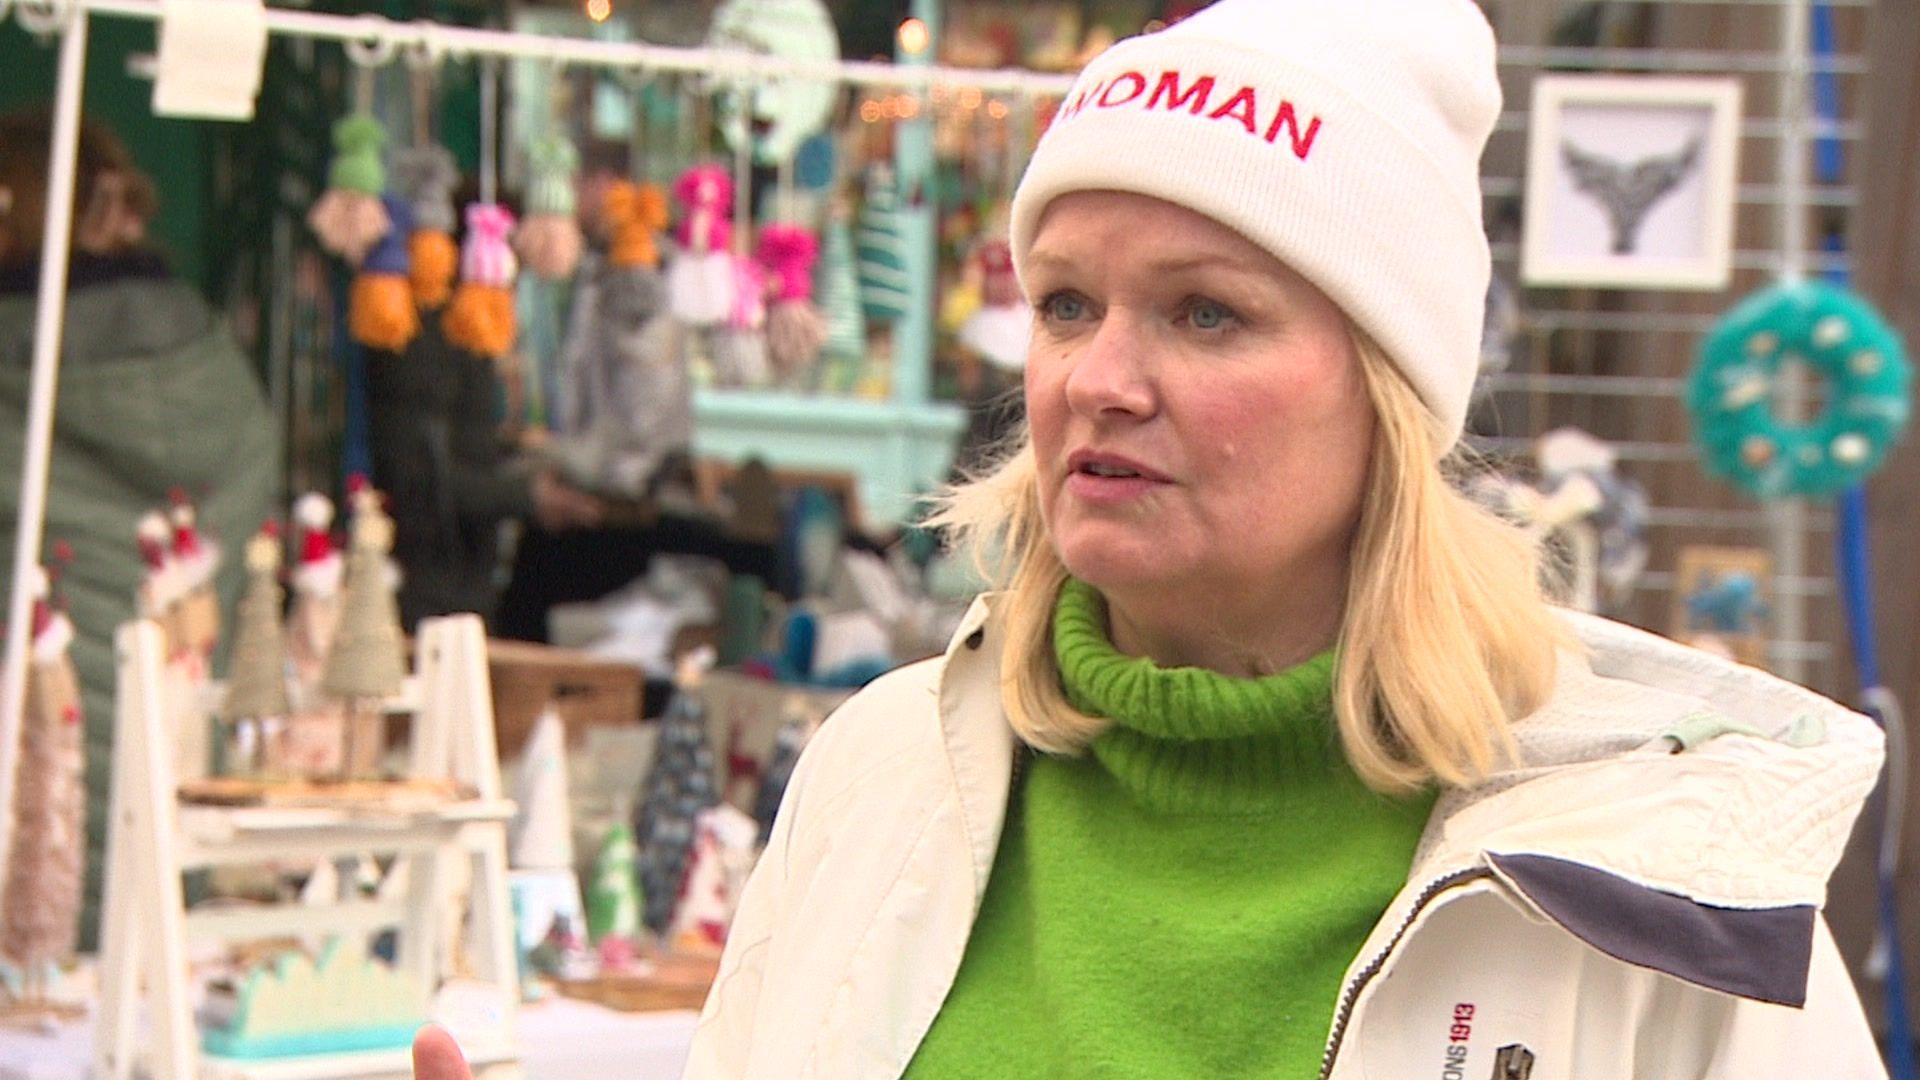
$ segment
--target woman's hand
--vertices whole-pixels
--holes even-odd
[[[440,1027],[429,1024],[417,1033],[412,1050],[413,1068],[415,1080],[472,1080],[472,1074],[452,1036]]]

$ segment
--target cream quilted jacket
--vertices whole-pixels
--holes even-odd
[[[1590,655],[1566,660],[1554,700],[1517,726],[1523,764],[1437,804],[1406,884],[1352,964],[1328,1039],[1322,1077],[1331,1080],[1851,1080],[1885,1076],[1856,996],[1821,914],[1826,883],[1882,762],[1882,736],[1870,721],[1801,688],[1611,622],[1569,615]],[[893,672],[856,696],[829,721],[800,762],[767,851],[749,885],[685,1073],[694,1080],[891,1080],[902,1074],[952,986],[995,854],[1017,748],[1000,707],[992,598],[977,602],[945,656]]]

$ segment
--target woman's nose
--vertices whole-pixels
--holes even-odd
[[[1145,419],[1156,410],[1156,397],[1148,368],[1146,338],[1136,320],[1125,311],[1109,310],[1091,337],[1075,354],[1065,387],[1068,404],[1074,412],[1090,419],[1131,417]]]

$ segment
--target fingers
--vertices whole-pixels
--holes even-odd
[[[455,1041],[449,1033],[435,1025],[428,1025],[417,1033],[413,1046],[412,1055],[415,1080],[472,1080],[472,1075]]]

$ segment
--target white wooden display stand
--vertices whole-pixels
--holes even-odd
[[[422,621],[417,641],[409,772],[414,778],[449,778],[475,789],[478,798],[421,809],[218,807],[180,804],[168,721],[161,689],[163,646],[159,626],[147,621],[124,624],[116,634],[117,703],[101,956],[102,987],[93,1076],[120,1080],[142,1074],[160,1080],[298,1080],[327,1077],[410,1076],[410,1054],[397,1050],[245,1061],[202,1053],[192,1013],[187,941],[244,941],[279,935],[369,934],[391,927],[398,932],[397,962],[424,986],[429,1001],[450,971],[449,941],[457,939],[458,908],[449,897],[463,858],[473,869],[467,944],[477,979],[499,995],[499,1025],[489,1032],[456,1032],[479,1077],[518,1077],[521,1072],[513,1022],[519,976],[508,887],[505,827],[514,805],[502,798],[491,711],[484,630],[477,616],[461,615]],[[375,899],[344,898],[332,906],[286,905],[187,911],[181,873],[215,865],[333,859],[364,854],[395,855],[394,868]],[[149,1030],[139,1038],[139,1002],[147,1001]]]

